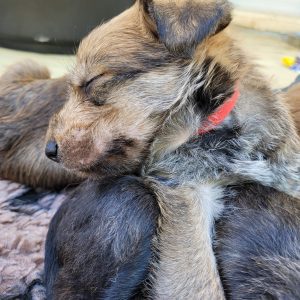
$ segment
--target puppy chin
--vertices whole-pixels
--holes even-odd
[[[78,173],[80,176],[93,178],[100,179],[106,177],[111,177],[124,175],[129,174],[138,174],[140,169],[140,163],[134,162],[124,162],[124,160],[118,159],[113,160],[105,159],[98,159],[98,160],[88,165],[82,165],[82,164],[75,166],[75,164],[64,164],[64,167],[68,169],[72,172]]]

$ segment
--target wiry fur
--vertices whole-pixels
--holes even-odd
[[[78,51],[76,66],[72,74],[68,101],[62,110],[53,118],[48,134],[49,140],[56,140],[58,147],[57,159],[68,168],[98,178],[107,175],[137,173],[151,186],[156,196],[160,209],[158,232],[153,240],[157,255],[149,276],[150,284],[149,293],[153,299],[223,299],[224,294],[216,264],[212,245],[214,221],[220,217],[224,200],[231,192],[230,185],[241,186],[248,182],[269,186],[295,196],[299,196],[299,142],[291,119],[279,96],[273,93],[230,38],[223,29],[228,24],[229,6],[225,5],[215,15],[210,9],[226,1],[169,1],[166,6],[157,1],[137,1],[134,6],[108,23],[97,28],[82,42]],[[237,84],[241,94],[237,106],[224,123],[205,135],[196,135],[197,129],[205,122],[207,117],[232,94]],[[289,290],[273,283],[278,293],[287,296]],[[266,189],[258,189],[256,196],[258,202],[265,197]],[[240,285],[232,283],[232,295],[239,294]],[[295,225],[298,221],[298,211],[290,218]],[[245,290],[244,298],[250,297],[252,291]],[[252,273],[253,285],[257,280],[257,273]],[[298,201],[285,196],[287,203]],[[183,37],[189,41],[185,50]],[[120,144],[119,139],[132,142]],[[294,236],[294,231],[288,231],[287,235]],[[178,13],[180,18],[170,22]],[[69,259],[77,259],[74,252]],[[263,276],[273,276],[267,271]],[[194,28],[201,31],[196,35]],[[300,278],[298,271],[294,278]],[[285,274],[285,269],[277,273]],[[242,264],[239,272],[244,271]],[[284,259],[290,260],[287,254]]]
[[[223,289],[216,265],[215,257],[212,247],[212,230],[215,218],[222,212],[223,206],[222,201],[223,195],[223,191],[220,186],[213,184],[203,184],[196,187],[193,184],[181,186],[177,188],[169,188],[163,187],[159,182],[152,185],[160,205],[161,213],[160,218],[161,222],[159,228],[157,239],[154,239],[154,245],[158,255],[158,260],[152,262],[153,266],[153,270],[150,274],[151,290],[150,294],[152,299],[224,299]]]
[[[46,244],[45,271],[48,295],[46,299],[128,299],[132,297],[138,298],[142,296],[143,282],[147,277],[152,256],[151,241],[157,227],[158,207],[151,190],[138,178],[128,176],[117,179],[107,179],[102,182],[88,181],[75,191],[62,206],[54,218],[50,226]]]
[[[273,93],[223,29],[229,24],[230,8],[226,1],[191,1],[179,0],[169,1],[167,6],[159,0],[147,1],[137,1],[133,7],[111,21],[94,30],[82,43],[78,52],[76,66],[70,77],[68,100],[63,109],[52,118],[47,139],[56,141],[58,146],[57,159],[66,167],[77,173],[98,178],[135,173],[141,176],[147,187],[151,187],[160,208],[157,231],[157,235],[153,236],[154,254],[147,283],[142,289],[148,288],[151,298],[168,299],[223,299],[224,295],[212,246],[214,221],[221,216],[224,200],[234,199],[231,186],[244,187],[247,182],[270,186],[299,197],[299,151],[297,137],[288,113],[279,96]],[[57,297],[63,297],[66,293],[91,299],[93,289],[105,293],[104,284],[119,275],[120,257],[110,256],[106,266],[97,254],[102,252],[101,248],[124,240],[121,226],[108,239],[89,234],[99,227],[96,223],[86,223],[91,243],[89,249],[83,244],[85,228],[71,226],[85,217],[85,208],[99,220],[108,216],[105,210],[98,211],[97,194],[79,193],[75,207],[66,205],[61,209],[50,230],[48,241],[46,263],[50,270],[47,275],[48,291],[51,295],[53,285]],[[241,285],[236,278],[232,278],[225,266],[221,273],[232,296],[237,295],[249,300],[256,286],[260,297],[264,296],[261,286],[262,282],[277,295],[289,296],[295,280],[299,281],[300,275],[297,268],[292,281],[286,280],[289,289],[272,280],[273,272],[255,268],[250,276],[251,289],[244,288],[244,295],[240,295]],[[195,134],[209,115],[231,95],[237,83],[242,96],[234,110],[224,123],[211,132],[200,136]],[[99,196],[103,202],[120,201],[127,191],[114,190],[112,198]],[[78,259],[81,263],[76,266],[75,273],[84,278],[81,285],[77,286],[78,278],[72,278],[69,267]],[[267,188],[259,188],[251,201],[260,203],[268,192]],[[290,209],[290,228],[298,227],[299,213]],[[278,257],[278,248],[263,243],[261,255],[265,251]],[[299,201],[277,192],[274,197],[284,197],[287,205],[291,207]],[[242,259],[240,265],[232,260],[236,272],[244,272],[246,265]],[[94,273],[85,272],[85,266],[96,266],[100,278],[95,278]],[[127,263],[137,270],[126,270],[125,277],[137,271],[148,262],[137,265]],[[294,258],[290,248],[287,253],[280,253],[286,262]],[[286,268],[281,263],[277,273],[286,278]],[[64,226],[58,226],[60,221],[67,225],[72,235],[64,235]],[[67,277],[64,287],[60,285],[59,271]],[[267,237],[271,220],[262,223]],[[252,233],[244,230],[236,238],[245,238]],[[151,231],[141,245],[149,247]],[[259,239],[253,239],[246,246],[258,246]],[[57,270],[57,258],[61,253],[65,255]],[[136,281],[137,286],[145,283],[145,274]],[[114,286],[118,294],[124,290],[124,284]],[[126,200],[138,203],[134,193]],[[292,230],[287,230],[286,235],[292,238],[296,233]],[[244,218],[250,228],[254,218]],[[105,273],[108,265],[113,269],[113,275]],[[123,212],[119,211],[115,216],[122,219]],[[231,243],[234,236],[229,236],[228,243],[233,247]],[[275,211],[266,209],[272,215],[276,215]],[[222,249],[219,254],[222,266]],[[246,198],[240,197],[244,202],[250,201]],[[103,226],[103,235],[108,229]],[[64,215],[66,209],[70,219]],[[129,292],[135,290],[129,285]]]
[[[217,224],[217,249],[220,271],[228,298],[233,299],[299,299],[300,249],[300,205],[298,199],[292,199],[273,189],[254,184],[246,184],[238,187],[232,187],[232,195],[228,200],[230,205],[224,218]]]
[[[50,161],[44,156],[45,138],[50,118],[62,107],[66,100],[67,78],[51,79],[47,68],[41,66],[31,61],[23,63],[19,63],[12,66],[0,77],[0,178],[7,179],[23,183],[34,187],[55,188],[63,187],[72,182],[79,182],[75,175],[72,175],[60,166]]]

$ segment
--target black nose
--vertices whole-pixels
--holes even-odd
[[[58,146],[56,142],[52,140],[53,141],[49,141],[46,146],[45,153],[48,158],[56,162],[58,162]]]

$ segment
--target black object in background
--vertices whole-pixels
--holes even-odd
[[[79,41],[92,29],[104,21],[109,19],[118,14],[130,6],[134,2],[131,0],[0,0],[0,46],[31,51],[51,53],[74,53]]]

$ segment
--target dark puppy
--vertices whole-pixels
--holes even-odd
[[[300,269],[300,204],[298,199],[291,198],[273,189],[254,184],[246,184],[239,187],[232,187],[235,196],[228,199],[229,208],[227,210],[227,216],[222,218],[217,225],[217,244],[216,248],[221,276],[223,280],[224,289],[229,299],[299,299],[300,291],[299,279]],[[258,194],[263,196],[257,198]]]
[[[49,229],[46,245],[45,270],[48,295],[48,299],[127,299],[140,296],[150,267],[150,262],[153,255],[151,241],[157,226],[158,208],[155,198],[152,193],[139,178],[132,177],[125,177],[105,180],[101,182],[88,181],[75,191],[71,197],[67,199],[54,218]]]
[[[151,242],[157,223],[158,209],[155,198],[149,188],[142,183],[140,179],[132,177],[107,180],[100,184],[94,181],[86,182],[63,205],[53,220],[47,237],[45,265],[48,299],[146,299],[151,293],[151,284],[146,280],[151,269],[150,262],[153,258]],[[256,184],[246,184],[238,187],[231,187],[231,194],[227,201],[227,208],[222,218],[218,221],[216,229],[216,251],[220,273],[227,299],[298,299],[299,292],[300,256],[300,205],[299,200],[290,198],[275,190]],[[265,196],[257,198],[258,193]]]

